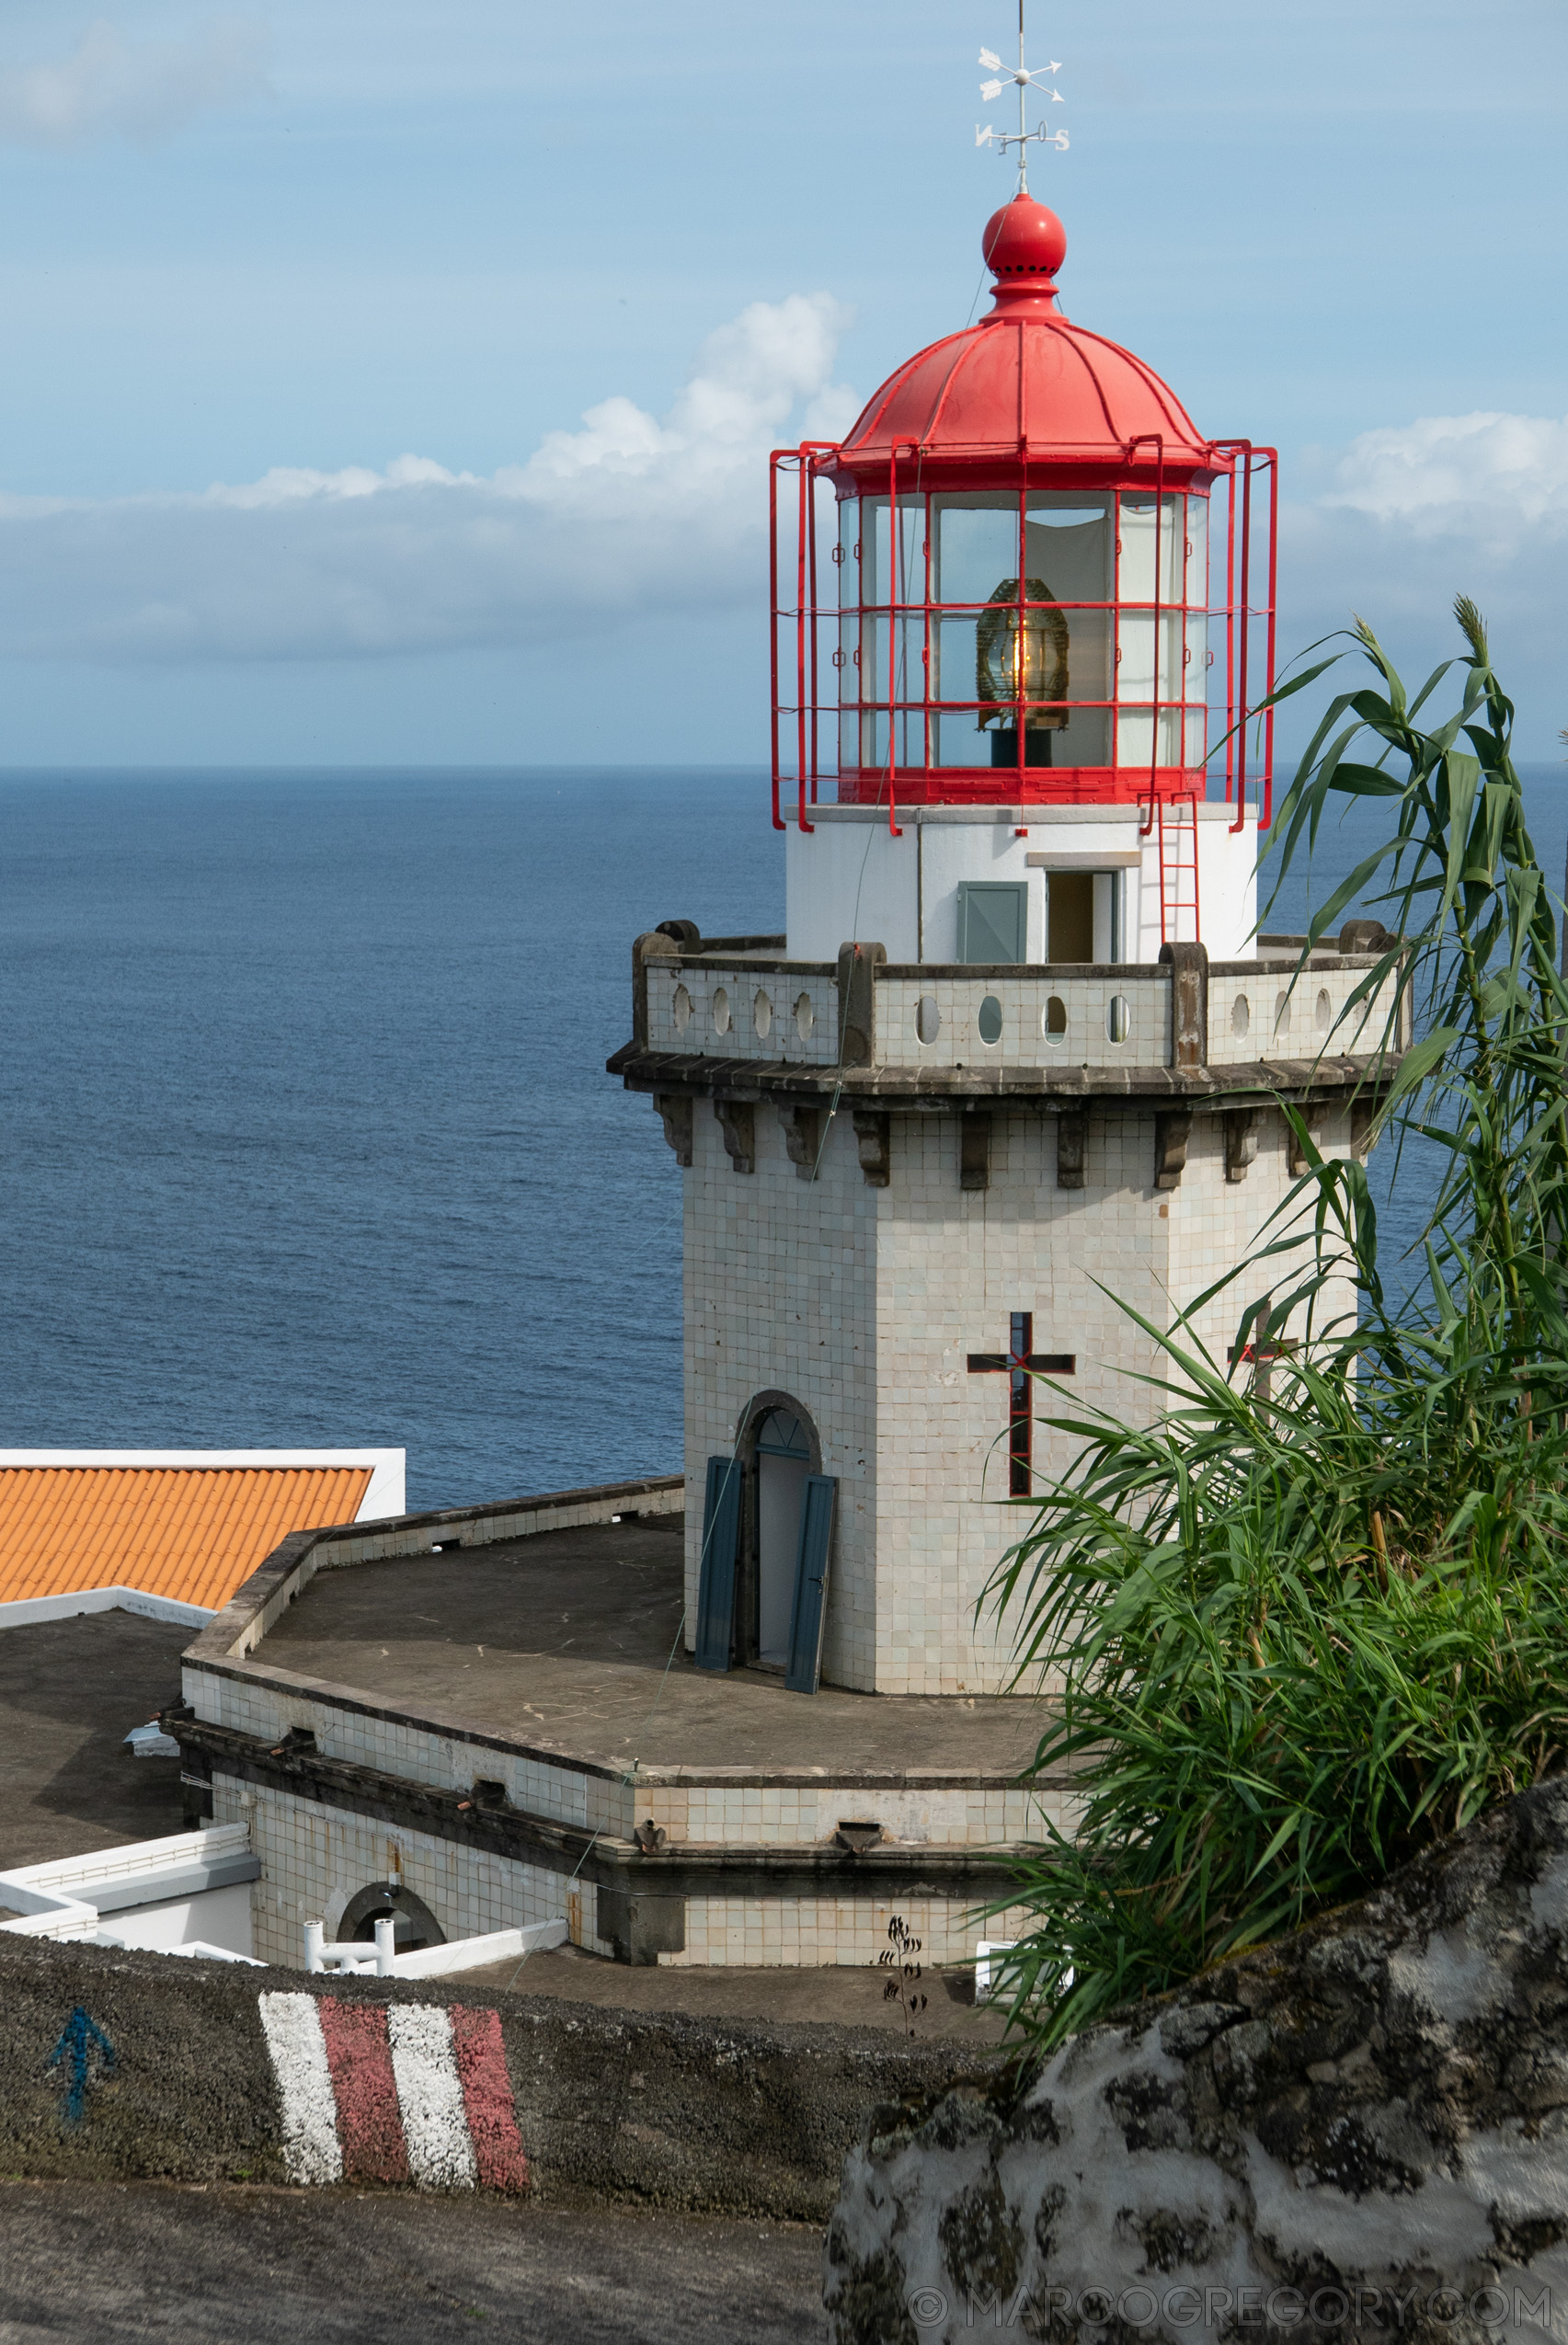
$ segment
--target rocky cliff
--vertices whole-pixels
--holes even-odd
[[[1124,2341],[1243,2334],[1310,2345],[1359,2333],[1460,2345],[1471,2339],[1568,2335],[1568,1782],[1551,1781],[1497,1807],[1355,1905],[1079,2036],[1045,2062],[875,2114],[848,2163],[826,2248],[826,2295],[834,2345],[914,2345],[994,2332]]]

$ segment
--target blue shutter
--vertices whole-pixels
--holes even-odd
[[[697,1612],[695,1665],[711,1671],[728,1672],[731,1656],[742,1470],[738,1459],[715,1456],[708,1459]]]
[[[960,882],[958,892],[959,932],[958,960],[967,964],[1023,964],[1026,958],[1028,886],[1026,882]]]
[[[830,1535],[837,1479],[811,1474],[805,1481],[785,1682],[787,1689],[814,1694],[818,1687]]]

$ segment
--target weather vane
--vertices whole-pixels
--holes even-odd
[[[1031,89],[1054,103],[1063,103],[1059,91],[1046,86],[1042,73],[1057,74],[1060,69],[1059,61],[1051,61],[1047,67],[1032,72],[1024,63],[1024,0],[1019,0],[1018,64],[1016,70],[1003,68],[999,54],[982,47],[979,62],[997,76],[981,84],[980,95],[987,103],[994,101],[1011,81],[1018,91],[1019,126],[1016,132],[999,132],[989,126],[977,128],[976,147],[994,145],[1004,157],[1010,145],[1018,148],[1019,193],[1026,193],[1026,148],[1031,142],[1052,146],[1064,153],[1069,149],[1069,137],[1066,129],[1052,132],[1042,122],[1031,131],[1026,126],[1026,98]]]

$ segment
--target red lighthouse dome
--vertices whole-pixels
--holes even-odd
[[[1274,452],[1204,437],[1173,391],[1138,356],[1063,315],[1057,296],[1067,236],[1055,212],[1022,192],[988,221],[981,246],[994,280],[989,315],[912,356],[877,389],[841,443],[778,452],[774,459],[774,775],[798,784],[801,818],[830,776],[840,801],[902,803],[1110,803],[1204,795],[1211,749],[1223,739],[1227,796],[1245,784],[1239,727],[1251,689],[1261,699],[1271,686]],[[780,544],[779,476],[798,474],[793,578]],[[1267,546],[1253,554],[1253,475],[1267,469]],[[839,593],[830,612],[818,588],[818,556],[831,558]],[[818,501],[831,489],[838,513],[830,545]],[[1266,623],[1267,644],[1252,645],[1253,620]],[[1223,536],[1210,527],[1218,487]]]
[[[866,461],[885,465],[893,448],[916,451],[929,462],[973,466],[991,457],[1124,470],[1130,452],[1164,450],[1167,474],[1214,471],[1214,454],[1174,395],[1144,362],[1109,340],[1069,322],[1058,306],[1056,275],[1066,254],[1066,234],[1055,212],[1024,194],[1000,209],[987,224],[981,246],[994,277],[991,311],[980,324],[934,343],[908,360],[874,395],[839,451],[841,464],[858,473]]]

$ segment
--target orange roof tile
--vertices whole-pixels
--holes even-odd
[[[294,1468],[0,1467],[0,1603],[117,1584],[211,1608],[219,1608],[289,1531],[352,1522],[371,1483],[370,1467]]]

